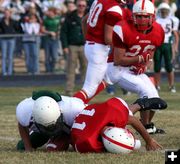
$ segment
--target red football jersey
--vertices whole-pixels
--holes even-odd
[[[123,19],[126,20],[124,19],[128,20],[132,20],[132,11],[128,8],[123,8]]]
[[[87,22],[87,29],[86,40],[91,41],[98,43],[105,44],[104,39],[104,25],[106,24],[112,26],[113,26],[119,21],[122,19],[123,12],[119,4],[116,0],[94,0],[93,4],[91,6],[88,19]]]
[[[128,107],[126,103],[122,100],[118,98],[112,98],[103,103],[97,104],[93,104],[86,107],[76,118],[74,124],[73,124],[71,133],[72,141],[74,148],[79,152],[85,153],[88,152],[100,152],[104,151],[104,147],[102,142],[101,139],[101,132],[104,127],[109,125],[123,128],[127,125],[129,113]]]
[[[131,56],[129,57],[140,55],[148,50],[153,51],[159,46],[163,43],[164,39],[164,32],[162,28],[158,23],[154,22],[153,25],[152,29],[149,33],[145,34],[143,34],[137,31],[132,21],[130,21],[122,20],[115,25],[113,29],[113,45],[114,47],[125,48],[126,50],[126,56]],[[112,52],[109,56],[108,62],[113,62],[113,50]]]

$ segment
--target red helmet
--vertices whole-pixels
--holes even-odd
[[[138,0],[133,6],[133,20],[136,27],[139,31],[145,31],[151,28],[155,17],[155,9],[154,5],[151,1],[147,0]]]

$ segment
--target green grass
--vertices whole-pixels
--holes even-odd
[[[16,117],[15,116],[15,109],[18,102],[27,97],[30,96],[33,90],[45,89],[49,89],[54,91],[58,91],[59,93],[63,93],[63,86],[34,87],[20,87],[16,88],[12,87],[8,88],[0,88],[0,127],[0,164],[29,163],[36,163],[40,164],[53,163],[69,163],[75,164],[73,163],[82,164],[86,163],[101,164],[108,163],[135,164],[141,164],[164,163],[165,159],[164,154],[165,149],[176,149],[180,148],[180,120],[179,122],[180,114],[180,82],[177,86],[177,93],[173,94],[169,93],[166,84],[162,85],[162,90],[159,95],[166,100],[168,104],[168,109],[164,111],[157,113],[154,118],[154,121],[158,127],[164,128],[167,133],[166,135],[154,135],[153,137],[164,147],[163,151],[149,152],[145,152],[144,141],[141,150],[132,153],[127,155],[113,154],[108,153],[96,154],[81,154],[71,151],[67,152],[51,153],[46,153],[43,148],[37,151],[30,153],[24,153],[16,151],[16,143],[20,137],[18,133]],[[130,103],[134,102],[137,97],[134,93],[129,96],[123,96],[120,90],[118,88],[115,96],[119,96],[126,100],[129,104]],[[112,97],[104,91],[101,94],[94,98],[92,102],[100,102]],[[79,85],[76,89],[80,89]],[[138,113],[136,117],[139,117]]]

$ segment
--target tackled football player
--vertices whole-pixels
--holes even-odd
[[[51,150],[60,151],[67,150],[70,142],[70,130],[73,124],[75,118],[87,105],[80,99],[74,97],[62,96],[55,92],[49,91],[37,91],[32,93],[32,97],[27,98],[23,100],[17,105],[16,110],[16,115],[18,122],[18,127],[21,138],[17,145],[17,150],[26,151],[31,151],[36,149],[42,146],[47,143],[47,150]],[[145,98],[143,99],[138,99],[135,104],[130,105],[129,108],[133,113],[139,110],[148,110],[154,108],[161,107],[161,109],[166,109],[167,105],[162,99],[158,98],[153,98],[151,99]],[[119,99],[115,98],[117,102]]]

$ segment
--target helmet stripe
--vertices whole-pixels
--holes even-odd
[[[103,132],[102,137],[103,137],[107,140],[111,142],[116,145],[120,146],[127,149],[132,150],[134,149],[134,144],[133,146],[129,146],[124,144],[111,139],[112,138],[107,137]]]
[[[143,0],[142,3],[142,10],[144,10],[145,2],[145,0]]]

